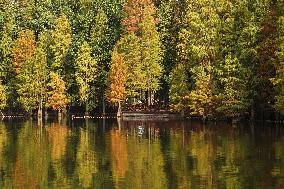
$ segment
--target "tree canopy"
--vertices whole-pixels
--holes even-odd
[[[219,116],[234,117],[254,115],[264,111],[279,112],[284,110],[283,46],[284,6],[282,1],[220,0],[214,1],[208,0],[186,1],[164,0],[154,1],[148,0],[66,1],[13,1],[5,0],[0,2],[0,72],[2,108],[18,111],[31,111],[47,108],[63,111],[67,107],[84,105],[87,113],[92,110],[103,111],[105,96],[112,102],[130,105],[141,103],[150,106],[161,104],[167,104],[171,111],[184,112],[196,116]]]

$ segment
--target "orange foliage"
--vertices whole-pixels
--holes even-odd
[[[124,6],[124,10],[127,14],[127,17],[123,19],[122,24],[127,27],[126,28],[129,33],[133,32],[137,32],[139,29],[139,24],[141,23],[147,13],[148,14],[152,15],[156,13],[155,7],[151,0],[128,0]]]
[[[14,175],[14,179],[16,187],[16,188],[23,189],[27,188],[34,189],[39,188],[38,185],[38,183],[25,171],[20,162],[18,158],[16,161]]]
[[[50,87],[51,87],[50,95],[48,99],[48,102],[51,107],[55,110],[61,110],[65,108],[68,102],[67,97],[65,93],[65,83],[60,77],[57,73],[52,72],[50,75],[51,79]]]
[[[117,130],[112,130],[111,133],[110,138],[111,136],[111,148],[112,164],[113,174],[116,182],[118,182],[119,178],[123,178],[128,167],[128,161],[126,145],[126,137],[120,134],[121,133]]]
[[[51,145],[51,156],[52,160],[58,160],[64,155],[66,147],[66,141],[68,133],[68,128],[65,126],[57,124],[53,124],[52,126],[47,128],[48,137]]]
[[[34,55],[36,47],[35,40],[34,32],[30,30],[24,30],[20,32],[19,31],[19,35],[15,42],[14,48],[12,49],[13,55],[13,63],[17,73],[19,73],[21,69],[23,63],[28,60]]]
[[[119,54],[118,53],[116,49],[113,51],[112,58],[112,62],[110,74],[109,79],[111,84],[110,87],[110,91],[108,95],[109,98],[111,102],[116,103],[118,103],[122,101],[125,97],[126,92],[125,85],[126,81],[127,67],[125,63],[124,62],[123,57]]]

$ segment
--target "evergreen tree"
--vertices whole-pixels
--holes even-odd
[[[78,52],[78,54],[76,60],[76,81],[78,82],[80,89],[79,88],[81,102],[85,104],[86,110],[86,115],[90,114],[89,113],[90,105],[94,105],[95,103],[94,98],[93,100],[95,88],[94,87],[94,82],[96,78],[97,72],[97,64],[96,60],[92,57],[91,56],[91,49],[88,43],[84,42],[81,46]]]

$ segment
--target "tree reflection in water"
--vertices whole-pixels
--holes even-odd
[[[39,127],[36,122],[29,121],[25,122],[1,122],[0,127],[0,188],[284,188],[284,145],[283,128],[275,125],[266,126],[256,125],[242,125],[234,126],[223,123],[213,124],[207,124],[191,121],[157,121],[153,122],[112,120],[76,120],[70,124],[58,123],[44,123]]]

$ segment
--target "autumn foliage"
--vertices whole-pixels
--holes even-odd
[[[125,63],[124,62],[123,58],[115,49],[112,55],[112,62],[111,69],[109,77],[110,85],[110,87],[108,95],[109,100],[113,103],[119,103],[125,99],[126,93],[125,85],[127,77],[126,76],[127,71],[127,67]]]
[[[27,29],[27,30],[20,31],[19,34],[18,38],[16,39],[14,47],[12,51],[13,51],[13,63],[17,73],[19,73],[23,64],[28,60],[31,59],[35,52],[36,47],[35,43],[35,39],[34,32],[30,30]]]
[[[50,88],[51,89],[49,93],[50,95],[48,99],[48,104],[55,110],[61,111],[62,110],[65,108],[68,102],[67,97],[65,93],[65,83],[60,77],[57,73],[52,72],[50,73],[51,81],[49,84]]]
[[[140,24],[143,20],[146,14],[147,14],[151,15],[155,13],[155,8],[151,0],[128,0],[124,6],[124,10],[127,15],[127,17],[123,19],[122,23],[126,28],[128,32],[137,32],[140,28]]]

